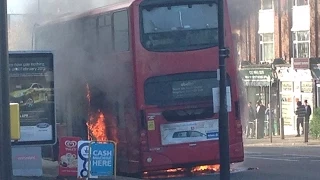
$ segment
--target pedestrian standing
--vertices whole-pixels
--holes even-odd
[[[269,130],[268,132],[269,127],[270,127],[271,127],[272,133],[274,136],[275,134],[274,121],[275,113],[273,108],[271,108],[270,103],[269,103],[267,108],[265,112],[265,114],[267,118],[267,122],[272,124],[271,125],[272,126],[268,126],[270,125],[269,124],[266,124],[267,127],[265,127],[266,131],[266,134],[269,134]]]
[[[262,103],[260,100],[256,103],[258,104],[256,113],[257,125],[257,138],[259,139],[264,137],[264,128],[265,114],[266,108]]]
[[[297,133],[296,137],[300,137],[300,125],[302,128],[302,133],[303,135],[304,119],[306,115],[306,111],[304,106],[303,106],[301,101],[298,101],[297,104],[297,108],[295,112],[295,113],[297,116]]]
[[[255,122],[254,124],[255,117],[254,108],[253,110],[252,104],[250,101],[248,104],[248,119],[246,131],[246,136],[248,139],[249,135],[252,139],[255,135]]]
[[[309,105],[307,100],[304,101],[304,102],[305,112],[306,110],[305,119],[305,123],[306,123],[308,127],[307,128],[306,126],[305,128],[308,132],[304,132],[307,133],[309,132],[309,126],[308,126],[309,124],[310,117],[312,112],[310,105]]]

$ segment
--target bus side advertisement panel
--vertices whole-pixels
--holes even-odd
[[[166,124],[162,124],[160,127],[161,135],[161,139],[162,145],[168,145],[186,143],[198,142],[215,140],[215,141],[219,140],[219,130],[218,119],[211,119],[213,120],[208,120],[189,122],[176,123]]]

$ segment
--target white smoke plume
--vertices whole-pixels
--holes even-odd
[[[237,62],[239,67],[240,63],[240,57],[238,56],[240,51],[240,37],[241,33],[247,33],[241,31],[241,26],[251,17],[249,16],[254,16],[258,14],[258,8],[259,10],[258,4],[259,4],[258,0],[228,0],[228,10],[231,23],[231,26],[233,34],[234,49],[233,52],[235,53],[235,57],[238,62]],[[238,71],[238,83],[239,91],[241,119],[243,124],[243,128],[247,127],[245,122],[248,117],[246,116],[248,116],[246,112],[248,112],[247,105],[248,101],[247,96],[247,91],[242,81],[242,77]]]
[[[56,17],[66,14],[79,13],[87,11],[96,8],[123,1],[124,0],[8,0],[8,23],[9,45],[9,51],[32,50],[32,41],[34,28],[43,21],[47,21]]]
[[[71,34],[81,36],[76,38],[73,36],[64,37],[57,27],[54,31],[50,31],[42,35],[39,41],[43,44],[35,50],[48,50],[54,52],[55,76],[55,92],[56,108],[57,122],[67,124],[68,134],[73,130],[78,133],[84,129],[80,121],[87,120],[86,114],[80,106],[84,106],[83,100],[86,96],[85,89],[86,78],[84,71],[95,73],[94,69],[99,69],[100,64],[91,62],[90,65],[84,66],[92,58],[94,53],[90,48],[93,43],[82,44],[74,41],[79,41],[83,42],[88,36],[82,36],[84,28],[74,28]],[[34,45],[38,43],[32,40],[39,35],[35,30],[45,22],[54,20],[62,16],[73,14],[78,14],[86,12],[92,9],[127,0],[8,0],[9,46],[9,51],[24,51],[33,50]],[[64,43],[64,50],[56,50],[60,48],[56,43],[52,43],[52,39],[57,40],[54,42],[60,42]],[[100,73],[93,77],[102,77],[94,81],[101,84],[104,75]],[[91,49],[98,49],[96,46]],[[49,41],[45,38],[51,38]],[[104,72],[108,74],[113,72]],[[76,62],[69,59],[77,60]],[[93,87],[91,90],[96,91]],[[76,120],[78,123],[74,124]]]

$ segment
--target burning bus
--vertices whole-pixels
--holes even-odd
[[[128,173],[134,173],[201,166],[198,170],[208,167],[201,165],[219,164],[219,157],[218,114],[213,111],[213,102],[219,95],[212,93],[212,89],[218,87],[218,15],[217,0],[136,0],[103,7],[77,15],[66,16],[50,22],[45,23],[35,29],[34,48],[38,50],[52,50],[55,55],[55,61],[57,116],[67,122],[69,131],[74,135],[94,140],[112,140],[117,142],[118,150],[117,166],[119,172]],[[240,118],[236,63],[232,53],[227,60],[227,85],[231,92],[227,95],[230,100],[231,110],[229,117],[230,152],[231,162],[242,162],[244,158],[242,134],[242,128]],[[224,14],[225,20],[225,31],[226,45],[232,48],[231,30],[227,9]]]

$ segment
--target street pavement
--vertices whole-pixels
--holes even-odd
[[[244,162],[239,164],[239,171],[235,172],[231,174],[231,180],[299,180],[316,180],[320,179],[320,151],[319,147],[301,146],[299,147],[246,147],[245,157],[246,157]],[[172,178],[169,180],[219,180],[219,174],[211,174],[198,177],[188,177]]]
[[[320,179],[320,140],[312,140],[307,143],[302,142],[304,138],[286,137],[285,141],[276,136],[271,144],[268,138],[262,139],[245,139],[245,161],[243,162],[232,165],[232,169],[231,180],[309,180],[315,180]],[[37,180],[47,180],[56,179],[57,173],[57,163],[44,160],[43,163],[43,167],[44,177],[30,177],[28,178],[16,177],[12,180],[28,180],[32,179]],[[207,174],[199,176],[194,176],[180,175],[178,178],[177,175],[172,175],[165,177],[154,177],[150,179],[186,180],[219,180],[219,174],[215,174]],[[118,177],[116,178],[120,180],[138,180],[134,178]]]
[[[260,177],[259,179],[289,180],[315,180],[319,179],[320,174],[319,170],[320,162],[320,146],[293,146],[291,147],[247,147],[245,155],[246,159],[243,166],[251,167],[255,167],[259,168],[258,170],[249,172],[242,173],[239,177],[246,177],[254,179],[253,177]]]
[[[244,138],[244,144],[246,147],[259,146],[320,146],[320,139],[314,139],[311,137],[308,138],[308,142],[305,143],[304,141],[304,137],[303,136],[299,137],[295,137],[294,135],[288,135],[283,138],[285,139],[281,139],[280,136],[276,136],[272,137],[272,143],[270,137],[266,137],[261,139],[248,139]]]

